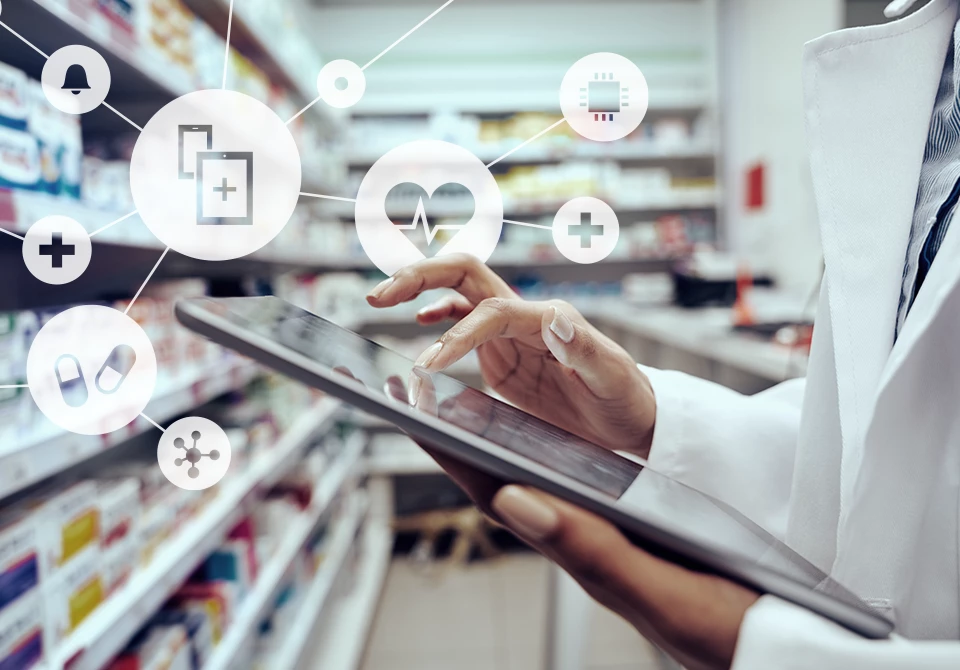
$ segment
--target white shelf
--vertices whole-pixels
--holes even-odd
[[[390,561],[393,538],[390,528],[383,522],[370,519],[363,533],[361,557],[354,590],[337,603],[330,613],[331,627],[325,634],[319,647],[317,657],[311,666],[319,670],[357,670],[364,651]],[[294,666],[276,666],[285,668]]]
[[[652,142],[621,142],[605,143],[580,141],[559,143],[544,142],[525,146],[501,161],[502,164],[551,162],[570,160],[609,160],[632,161],[669,160],[715,157],[716,149],[713,143],[700,141],[683,144],[659,144]],[[491,162],[520,145],[522,138],[496,144],[463,145],[485,163]],[[359,147],[348,153],[347,164],[361,166],[371,165],[394,146],[385,146],[379,149],[375,147]]]
[[[265,482],[276,481],[309,445],[309,439],[332,419],[339,405],[337,401],[327,398],[320,401],[284,435],[273,449],[263,454],[238,476],[228,478],[212,501],[155,555],[147,567],[136,572],[128,583],[101,605],[85,620],[60,649],[55,650],[52,668],[57,670],[68,667],[72,670],[97,670],[110,662],[210,553],[218,547],[232,528],[243,516]]]
[[[0,499],[71,467],[146,431],[154,429],[143,417],[139,417],[123,429],[101,436],[89,436],[63,432],[48,421],[42,421],[34,434],[22,438],[20,447],[10,452],[0,453]],[[168,420],[234,389],[241,388],[258,374],[258,366],[246,360],[236,359],[229,365],[221,364],[170,384],[168,388],[159,390],[143,413],[162,424]]]
[[[333,500],[357,470],[365,444],[362,436],[358,434],[357,439],[352,441],[324,475],[316,488],[312,504],[296,519],[291,522],[286,535],[273,556],[262,569],[253,589],[242,603],[240,610],[228,628],[227,633],[205,665],[203,670],[227,670],[237,666],[250,638],[257,635],[257,627],[272,605],[286,574]]]
[[[648,192],[632,199],[605,198],[602,193],[593,195],[604,200],[616,211],[649,211],[699,209],[711,209],[718,206],[719,198],[717,189],[712,187],[706,188],[681,188],[666,190],[660,193]],[[504,215],[509,217],[522,216],[554,215],[566,201],[548,198],[517,198],[503,197]],[[450,198],[445,201],[441,199],[433,205],[433,215],[441,217],[471,217],[474,212],[473,202],[457,198]],[[355,214],[355,205],[349,202],[329,201],[326,211],[332,215],[351,219]],[[395,217],[414,217],[416,204],[410,201],[408,209],[388,205],[389,213]]]
[[[310,636],[319,617],[326,605],[353,545],[360,524],[366,513],[366,504],[360,505],[354,504],[351,509],[351,513],[341,521],[330,540],[329,548],[323,561],[307,591],[301,600],[302,604],[296,615],[296,620],[276,654],[276,658],[271,658],[270,667],[292,670],[296,668],[310,640]]]
[[[30,191],[12,190],[0,195],[12,200],[13,221],[0,220],[0,226],[17,233],[23,235],[35,221],[47,216],[56,215],[67,216],[76,220],[90,233],[134,211],[133,204],[125,211],[109,211],[94,207],[75,199]],[[106,244],[161,251],[166,247],[148,230],[138,213],[100,233],[93,238],[94,244]],[[249,261],[301,267],[317,267],[317,256],[299,247],[291,246],[269,245],[245,257],[240,262]]]

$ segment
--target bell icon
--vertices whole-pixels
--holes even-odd
[[[90,89],[84,67],[80,64],[71,64],[68,68],[65,74],[64,83],[61,89],[70,91],[75,95],[79,95],[81,91]]]

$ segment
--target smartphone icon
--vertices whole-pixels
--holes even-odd
[[[197,153],[204,151],[210,151],[212,147],[212,125],[178,125],[178,166],[180,179],[195,179],[195,170],[197,163]]]

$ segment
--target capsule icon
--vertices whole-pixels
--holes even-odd
[[[55,373],[60,391],[64,401],[68,406],[76,408],[85,404],[88,398],[88,392],[82,369],[78,359],[71,354],[62,354],[55,363]]]
[[[101,393],[109,395],[116,392],[134,366],[137,358],[135,350],[130,345],[120,344],[115,347],[102,365],[95,378],[95,386]]]

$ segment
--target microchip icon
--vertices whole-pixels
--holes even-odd
[[[594,121],[613,121],[615,113],[620,113],[623,107],[629,106],[629,91],[627,87],[621,87],[619,80],[615,79],[613,73],[594,73],[594,80],[588,82],[587,86],[580,89],[580,107],[586,107],[588,112],[594,114]]]

